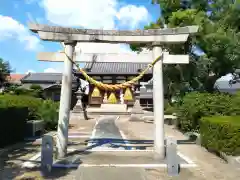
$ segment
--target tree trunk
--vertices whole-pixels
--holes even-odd
[[[206,80],[204,84],[205,89],[204,87],[204,89],[209,93],[213,93],[215,90],[214,86],[216,82],[216,80],[220,77],[216,75],[212,75],[214,76],[209,76]]]

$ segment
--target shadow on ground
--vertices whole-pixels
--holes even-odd
[[[93,147],[91,147],[91,146],[86,149],[87,150],[97,146],[100,146],[104,144],[109,144],[117,148],[120,147],[126,147],[126,145],[127,143],[130,148],[136,147],[137,145],[141,145],[142,146],[146,145],[146,147],[150,147],[153,146],[154,142],[153,140],[142,140],[124,139],[120,139],[104,138],[100,138],[98,139],[94,139],[86,140],[85,142],[91,143],[95,143]],[[182,140],[177,140],[177,144],[179,145],[188,144],[195,144],[195,140],[193,139],[180,139]],[[166,145],[166,141],[165,139],[165,143]],[[130,146],[133,145],[135,145],[134,146]]]
[[[40,168],[28,169],[22,167],[22,163],[26,162],[37,153],[40,152],[40,147],[42,146],[37,145],[33,145],[32,142],[24,142],[11,146],[0,152],[0,179],[3,180],[12,180],[39,179],[37,180],[46,179],[58,179],[67,175],[72,171],[74,171],[74,169],[53,169],[51,173],[49,174],[43,174]],[[37,163],[40,165],[40,161],[31,161]]]
[[[93,148],[100,147],[100,146],[108,144],[110,148],[121,148],[121,147],[126,149],[127,150],[138,147],[138,144],[141,149],[145,149],[148,147],[154,146],[153,145],[153,140],[133,140],[123,139],[105,138],[98,138],[94,139],[87,140],[84,142],[91,144],[91,145],[83,149],[74,151],[68,154],[73,154],[78,152],[82,152],[93,149]]]
[[[25,173],[25,180],[28,176],[29,179],[36,177],[36,179],[39,177],[45,179],[58,179],[62,177],[68,176],[69,173],[77,169],[71,168],[53,168],[51,174],[42,174],[40,168],[31,169],[31,170],[20,167],[22,163],[28,161],[33,156],[40,151],[41,146],[37,145],[33,145],[32,142],[25,142],[16,145],[7,151],[0,153],[0,179],[23,179]],[[91,139],[81,143],[85,143],[85,145],[89,144],[89,146],[77,150],[69,153],[66,158],[70,157],[74,157],[76,155],[87,155],[93,152],[87,150],[90,150],[97,147],[108,144],[110,148],[118,148],[122,147],[127,150],[135,148],[139,145],[140,149],[145,149],[149,147],[153,146],[154,140],[146,140],[124,139],[100,138],[97,139]],[[193,144],[196,143],[192,140],[177,140],[177,144]],[[79,158],[77,164],[81,164],[82,163]],[[40,166],[40,161],[31,161],[38,163]],[[61,160],[57,161],[61,163]]]
[[[23,169],[19,166],[22,162],[23,161],[17,159],[22,159],[26,160],[30,158],[40,151],[40,146],[38,145],[34,145],[30,142],[22,142],[11,146],[6,147],[5,149],[0,152],[0,179],[7,180],[13,179],[17,176],[22,173]]]
[[[1,178],[4,180],[11,180],[9,179],[18,180],[25,180],[27,179],[32,180],[30,179],[36,180],[34,179],[38,180],[53,179],[58,179],[62,177],[66,177],[68,175],[73,171],[77,169],[72,168],[70,169],[62,168],[53,168],[51,172],[47,174],[42,172],[40,168],[28,169],[24,169],[20,167],[16,167],[13,169],[14,168],[7,169],[12,171],[12,174],[7,176],[6,174],[2,174],[5,175]],[[71,177],[70,179],[72,179]]]

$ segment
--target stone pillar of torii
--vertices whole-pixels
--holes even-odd
[[[153,94],[154,116],[155,131],[154,140],[154,146],[155,152],[159,158],[165,158],[164,129],[164,107],[163,69],[163,63],[168,64],[185,64],[189,62],[189,58],[188,55],[171,55],[163,53],[161,46],[163,44],[171,43],[173,44],[186,42],[190,34],[196,33],[198,30],[198,26],[191,26],[175,28],[143,30],[131,31],[101,30],[81,29],[60,27],[37,24],[29,24],[29,29],[34,32],[38,33],[39,37],[43,40],[49,41],[64,42],[65,46],[65,52],[72,60],[80,62],[92,62],[93,54],[82,54],[78,55],[73,53],[77,42],[114,43],[125,43],[129,44],[136,43],[151,43],[153,48],[152,52],[146,53],[141,53],[141,55],[126,53],[117,54],[111,53],[109,54],[105,53],[98,54],[94,62],[113,62],[146,63],[150,63],[155,59],[164,54],[164,55],[162,59],[156,63],[153,68]],[[64,69],[63,73],[60,103],[57,141],[58,157],[63,157],[67,154],[68,132],[71,96],[72,72],[73,65],[71,61],[69,61],[65,54],[60,52],[54,53],[40,53],[37,58],[42,61],[51,61],[60,62],[64,61]]]

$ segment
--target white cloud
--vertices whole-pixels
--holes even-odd
[[[120,4],[118,0],[54,0],[42,0],[40,5],[45,11],[46,16],[47,20],[54,24],[62,26],[68,26],[98,29],[117,29],[119,25],[132,29],[137,27],[140,22],[146,22],[150,20],[150,16],[147,9],[143,6],[128,5],[120,7]],[[101,43],[97,44],[91,43],[78,43],[76,50],[79,51],[91,53],[94,52],[96,53],[101,52],[125,52],[130,50],[128,45],[116,44],[105,44]]]
[[[55,24],[66,26],[79,26],[87,28],[106,29],[117,29],[116,22],[118,19],[118,23],[126,25],[130,28],[136,27],[140,22],[145,22],[149,21],[150,16],[146,8],[143,6],[128,5],[124,6],[119,9],[119,1],[115,0],[67,0],[69,1],[63,0],[42,0],[41,6],[44,8],[46,15],[47,19],[51,22]]]
[[[22,24],[20,23],[16,20],[11,17],[5,16],[0,15],[0,41],[3,40],[7,40],[13,38],[11,39],[16,39],[21,42],[26,44],[26,49],[29,50],[35,50],[41,48],[40,41],[36,36],[31,35],[29,30]]]
[[[63,0],[42,0],[42,6],[45,11],[47,19],[52,23],[64,26],[80,26],[90,28],[96,28],[113,29],[115,26],[115,17],[117,5],[117,0],[97,0],[99,1],[93,0],[67,0],[69,1]]]
[[[53,68],[48,68],[44,70],[44,73],[57,73],[62,72],[58,70]]]
[[[121,25],[128,26],[130,26],[130,28],[136,28],[140,22],[148,22],[150,20],[150,16],[147,9],[143,6],[139,6],[139,7],[132,5],[128,5],[123,7],[122,7],[119,11],[116,16],[120,21]]]

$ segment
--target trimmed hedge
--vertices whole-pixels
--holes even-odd
[[[0,120],[1,118],[0,124],[1,122],[0,129],[0,148],[2,148],[7,145],[13,144],[17,142],[22,141],[24,138],[25,132],[26,120],[28,116],[28,109],[23,107],[16,107],[6,106],[2,104],[1,106],[0,104]]]
[[[35,98],[30,96],[18,95],[12,95],[6,94],[4,95],[0,95],[0,104],[4,107],[10,106],[13,107],[21,107],[26,108],[28,109],[28,113],[27,120],[44,120],[46,129],[48,130],[52,130],[56,129],[56,127],[58,120],[58,115],[59,103],[51,100],[43,100],[39,98]]]
[[[200,93],[194,92],[186,95],[182,100],[180,105],[176,106],[176,111],[178,118],[178,128],[183,131],[198,131],[199,129],[199,122],[201,118],[206,116],[221,115],[231,116],[232,115],[240,115],[240,106],[238,105],[240,101],[240,96],[238,95],[232,95],[220,93],[211,94],[207,93]]]
[[[42,90],[34,89],[30,89],[19,88],[15,89],[13,93],[16,95],[20,95],[29,96],[37,98],[41,98],[42,96]]]
[[[200,126],[201,142],[203,146],[210,150],[217,152],[223,152],[229,155],[239,156],[240,154],[240,116],[215,116],[211,117],[206,117],[202,118],[200,122]]]
[[[43,102],[43,100],[39,98],[29,97],[31,96],[17,95],[11,95],[5,94],[7,95],[0,95],[0,104],[4,104],[5,106],[18,107],[23,107],[28,108],[28,114],[29,112],[27,119],[30,120],[36,120],[40,118],[38,114],[38,110],[41,105]]]
[[[24,139],[26,123],[26,121],[31,120],[43,120],[45,124],[46,130],[55,130],[57,126],[58,120],[58,113],[59,103],[54,102],[50,100],[41,100],[41,99],[28,96],[16,95],[12,95],[6,94],[4,95],[0,95],[0,123],[1,121],[0,128],[0,148],[7,145],[15,143]]]

